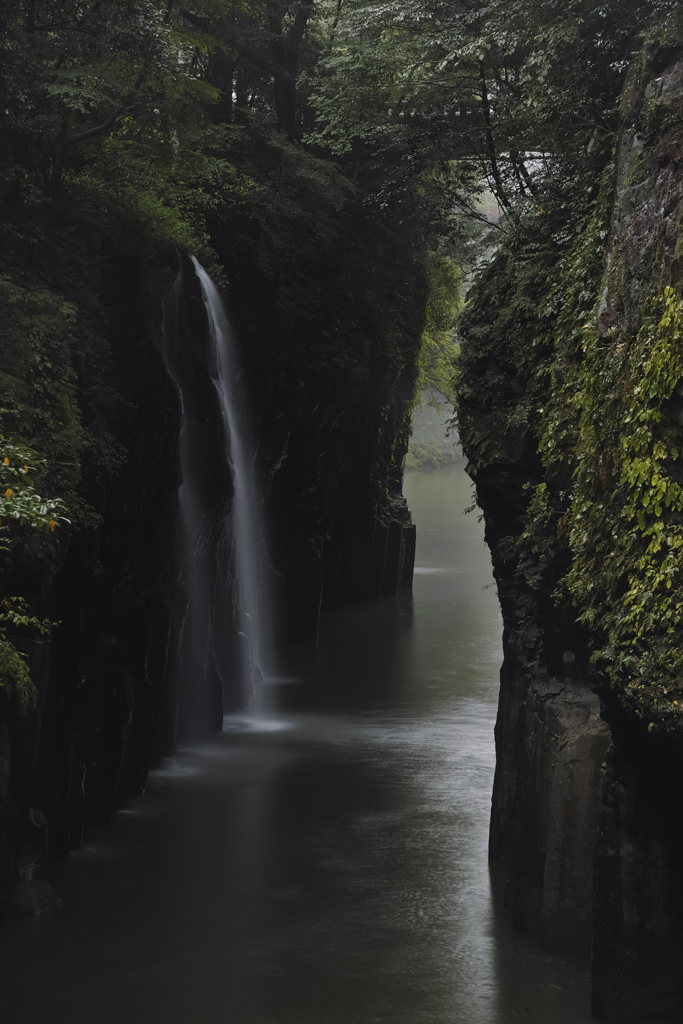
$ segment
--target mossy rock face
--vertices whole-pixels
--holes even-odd
[[[547,601],[587,631],[594,685],[608,703],[616,700],[633,723],[651,733],[680,733],[683,728],[683,489],[683,303],[682,299],[683,139],[679,115],[683,84],[683,64],[674,48],[655,72],[645,57],[628,75],[622,105],[625,116],[615,153],[595,154],[579,189],[569,189],[564,213],[530,216],[476,285],[463,318],[459,384],[459,427],[487,519],[499,576],[529,594],[523,616],[511,625],[511,641],[527,661],[542,664],[552,658],[544,628]],[[517,489],[505,516],[496,511],[495,483],[504,477]]]
[[[611,229],[606,272],[595,313],[585,328],[578,391],[572,400],[579,417],[573,501],[567,539],[573,565],[566,579],[576,607],[594,636],[594,662],[599,689],[610,699],[617,698],[628,715],[638,718],[650,732],[679,734],[683,723],[683,678],[681,656],[683,609],[681,562],[683,493],[680,454],[683,441],[680,388],[683,373],[683,312],[680,257],[683,186],[679,169],[683,143],[679,114],[683,83],[683,65],[674,49],[669,60],[641,78],[641,93],[622,129],[616,155],[617,188],[611,214]]]
[[[510,877],[506,894],[516,923],[564,949],[574,947],[592,955],[593,1012],[603,1020],[679,1020],[683,997],[680,865],[683,854],[683,815],[680,792],[683,743],[683,193],[680,106],[683,90],[683,61],[674,47],[654,63],[646,52],[628,74],[622,105],[623,122],[615,147],[589,153],[579,181],[564,183],[564,206],[528,215],[472,288],[461,324],[458,394],[458,429],[484,515],[505,626],[491,836],[491,856],[509,861]]]

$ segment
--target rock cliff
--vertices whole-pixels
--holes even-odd
[[[496,739],[498,759],[491,820],[491,855],[510,864],[506,897],[516,922],[555,948],[592,955],[594,1014],[619,1023],[683,1020],[683,899],[677,873],[683,854],[680,802],[683,676],[681,669],[681,440],[683,378],[682,283],[683,213],[682,48],[675,42],[647,47],[629,70],[621,101],[617,145],[591,138],[580,173],[567,184],[563,212],[532,211],[473,288],[463,322],[459,426],[486,523],[505,625],[505,653]]]
[[[61,222],[42,225],[44,248],[39,261],[22,251],[21,239],[3,266],[10,330],[4,348],[2,398],[5,431],[21,437],[48,456],[50,470],[38,482],[44,492],[65,494],[72,524],[56,530],[37,553],[18,536],[2,569],[3,593],[22,595],[32,611],[57,623],[50,643],[25,644],[38,694],[36,711],[24,709],[12,689],[0,688],[0,912],[14,905],[42,912],[56,903],[44,886],[46,846],[51,857],[62,857],[79,845],[86,823],[105,819],[131,793],[142,792],[148,769],[178,744],[221,728],[223,714],[250,699],[234,676],[222,684],[207,671],[203,685],[206,693],[194,691],[192,673],[178,669],[176,638],[182,632],[178,490],[181,483],[179,392],[164,363],[164,325],[182,266],[176,338],[198,429],[196,474],[217,525],[206,542],[216,544],[233,489],[217,440],[222,430],[207,369],[205,312],[188,259],[138,224],[113,225],[80,210],[63,210]],[[359,245],[374,252],[373,278],[353,259],[348,269],[311,245],[296,286],[308,296],[292,304],[293,280],[285,267],[263,269],[264,238],[257,253],[245,237],[216,232],[215,245],[229,282],[223,288],[234,322],[259,442],[254,472],[265,499],[276,625],[281,640],[315,634],[321,605],[365,600],[411,582],[415,532],[400,488],[422,327],[425,290],[408,243],[365,224],[360,216],[334,221],[325,240],[344,266]],[[237,644],[235,624],[224,616],[219,624],[227,659]]]

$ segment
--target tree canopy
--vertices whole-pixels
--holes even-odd
[[[344,0],[330,54],[314,69],[311,101],[319,116],[311,139],[346,154],[360,141],[390,162],[399,160],[407,173],[456,159],[486,182],[503,209],[509,212],[520,199],[535,199],[552,188],[558,161],[574,166],[597,140],[614,134],[618,121],[616,104],[625,71],[645,29],[654,29],[664,40],[679,12],[673,0],[497,0],[396,0]],[[470,190],[452,190],[451,197],[471,213]],[[462,172],[458,184],[473,184]]]
[[[656,25],[663,38],[679,6],[672,0],[396,0],[166,0],[90,0],[7,0],[0,12],[2,114],[0,118],[0,209],[11,221],[18,204],[51,202],[66,185],[87,187],[98,204],[106,192],[128,199],[186,244],[200,245],[215,206],[241,204],[252,180],[241,154],[243,130],[278,133],[305,152],[331,162],[350,180],[379,196],[379,209],[406,202],[427,205],[432,227],[479,219],[477,192],[486,186],[509,217],[518,205],[547,199],[600,141],[612,137],[618,125],[617,97],[628,62],[644,29]]]

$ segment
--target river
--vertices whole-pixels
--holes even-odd
[[[548,952],[533,938],[514,932],[488,871],[487,841],[494,762],[493,736],[501,655],[501,623],[481,522],[462,511],[471,502],[469,482],[461,466],[407,474],[405,492],[419,530],[414,591],[326,614],[319,639],[285,652],[271,716],[249,731],[230,719],[223,734],[180,753],[151,774],[145,796],[134,799],[105,826],[88,831],[84,845],[65,862],[51,866],[50,881],[64,900],[64,910],[53,918],[7,918],[0,932],[0,1002],[4,1024],[398,1024],[589,1024],[588,964]]]

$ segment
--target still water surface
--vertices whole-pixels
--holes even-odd
[[[405,490],[419,531],[414,591],[327,615],[319,639],[288,652],[276,692],[279,709],[258,729],[246,732],[227,719],[225,733],[178,755],[150,776],[147,793],[117,814],[109,826],[89,833],[84,847],[50,873],[52,883],[66,903],[61,915],[48,919],[11,918],[0,935],[2,1024],[360,1024],[589,1024],[587,964],[550,954],[530,938],[513,931],[493,889],[487,862],[487,836],[494,763],[493,737],[501,650],[501,623],[481,523],[462,512],[470,502],[469,484],[461,466],[407,475]]]

